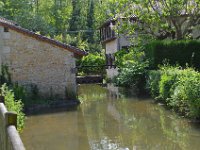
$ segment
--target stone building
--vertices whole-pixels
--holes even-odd
[[[106,65],[108,65],[107,70],[106,68],[107,76],[107,77],[112,79],[112,78],[118,74],[118,70],[115,65],[115,53],[120,50],[127,47],[131,46],[130,39],[130,37],[126,37],[128,36],[121,34],[117,34],[114,30],[113,28],[119,21],[121,25],[122,24],[124,20],[125,21],[129,20],[130,24],[131,22],[135,22],[137,18],[135,17],[137,16],[133,15],[128,18],[123,17],[119,17],[115,19],[110,19],[105,22],[105,24],[104,22],[100,28],[100,36],[101,42],[104,48],[105,48],[106,60]]]
[[[82,51],[77,48],[57,41],[35,33],[23,28],[19,26],[15,23],[7,20],[3,18],[0,18],[0,57],[1,71],[3,66],[8,66],[8,71],[11,77],[12,82],[17,83],[29,89],[34,86],[37,87],[39,94],[46,97],[51,96],[55,96],[59,98],[65,99],[67,95],[71,94],[76,94],[76,90],[75,59],[83,56],[87,54],[86,52]]]

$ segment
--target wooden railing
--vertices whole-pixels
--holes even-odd
[[[1,95],[0,100],[0,150],[25,150],[25,148],[20,137],[18,132],[16,128],[17,128],[17,114],[15,112],[11,112],[7,111],[7,110],[3,102],[3,98]]]

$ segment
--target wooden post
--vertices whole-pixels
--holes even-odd
[[[16,128],[17,130],[17,113],[15,112],[6,112],[5,115],[6,127],[11,126],[9,125],[14,125]]]
[[[5,103],[5,101],[4,96],[0,95],[0,103]]]

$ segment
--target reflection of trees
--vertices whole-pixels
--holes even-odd
[[[164,112],[164,110],[162,109],[158,109],[158,111],[160,115],[160,125],[164,135],[171,141],[179,146],[179,148],[184,149],[188,149],[191,147],[188,147],[188,139],[189,141],[188,132],[189,128],[188,124],[184,121],[182,121],[179,119],[178,119],[172,115],[170,115],[170,122],[169,120]]]
[[[88,95],[84,97],[86,97],[90,102],[83,103],[81,106],[85,120],[88,137],[91,147],[99,149],[104,149],[107,145],[107,147],[112,146],[116,148],[122,147],[132,149],[188,149],[190,145],[189,144],[189,128],[187,123],[182,119],[180,119],[167,111],[161,106],[156,105],[151,103],[151,100],[143,100],[124,96],[123,97],[123,93],[117,94],[122,96],[116,97],[114,98],[109,96],[107,99],[106,95],[109,94],[105,89],[103,90],[98,87],[92,86],[92,89],[88,90],[90,93],[85,92],[80,96]]]
[[[80,86],[82,87],[78,88],[78,92],[79,98],[84,105],[90,105],[91,103],[91,101],[98,102],[99,102],[106,99],[107,94],[108,90],[107,92],[106,88],[102,88],[101,86],[95,85],[82,85]]]

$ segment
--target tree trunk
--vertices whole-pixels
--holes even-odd
[[[179,40],[183,39],[182,29],[181,31],[181,29],[177,29],[176,32],[176,39]]]
[[[172,18],[171,21],[173,25],[175,28],[176,35],[176,39],[179,40],[183,39],[183,38],[182,29],[181,31],[182,24],[181,24],[178,22],[179,20],[175,18]]]

